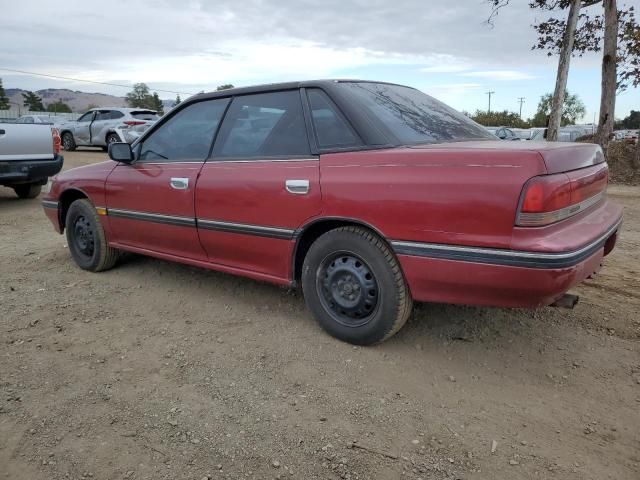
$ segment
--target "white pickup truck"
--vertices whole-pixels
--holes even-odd
[[[55,175],[61,170],[63,163],[63,158],[60,154],[61,140],[57,129],[48,124],[28,124],[0,123],[0,186],[11,187],[20,198],[34,198],[39,195],[42,185],[46,185],[48,177]]]

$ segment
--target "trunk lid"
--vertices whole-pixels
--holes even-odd
[[[566,172],[596,165],[605,161],[601,148],[596,144],[579,143],[541,142],[529,141],[475,141],[469,142],[443,143],[411,146],[412,149],[438,149],[456,150],[462,152],[466,150],[481,151],[494,151],[504,153],[511,152],[515,155],[536,152],[542,157],[548,174]]]

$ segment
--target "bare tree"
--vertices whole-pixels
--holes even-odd
[[[616,0],[582,0],[580,13],[574,33],[572,54],[581,56],[585,53],[603,51],[601,95],[601,111],[597,139],[606,148],[613,126],[615,110],[615,89],[623,90],[629,85],[638,86],[640,81],[640,27],[635,20],[634,6],[624,7],[617,11]],[[533,49],[545,50],[549,56],[562,53],[567,46],[565,38],[571,28],[570,13],[566,20],[554,16],[533,25],[538,35],[538,40]],[[551,11],[565,10],[573,8],[574,0],[529,0],[529,8]],[[491,25],[500,9],[508,5],[511,0],[486,0],[493,7],[488,21]],[[600,13],[594,14],[586,8],[599,4],[603,5],[604,15]],[[561,77],[562,66],[560,61],[556,86]]]
[[[566,89],[568,77],[570,62],[573,50],[575,34],[581,6],[581,0],[571,0],[571,3],[563,38],[558,65],[555,88],[553,98],[548,126],[547,137],[548,141],[556,141],[561,124],[561,120],[563,111],[564,97]]]
[[[606,150],[613,130],[615,111],[615,98],[617,86],[618,13],[616,0],[603,0],[605,21],[603,54],[602,69],[601,98],[598,128],[596,135],[597,142]]]

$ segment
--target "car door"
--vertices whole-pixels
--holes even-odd
[[[116,243],[139,249],[143,252],[155,252],[177,257],[201,260],[206,260],[206,255],[200,244],[196,227],[194,208],[194,193],[198,174],[211,149],[214,136],[229,100],[225,99],[213,99],[182,105],[174,110],[145,137],[136,147],[136,159],[131,165],[119,164],[108,177],[106,183],[106,205],[112,235]]]
[[[91,123],[95,115],[95,111],[90,111],[81,116],[76,122],[73,128],[73,134],[76,145],[90,145],[90,131]]]
[[[90,141],[91,145],[100,146],[106,146],[106,129],[111,119],[111,111],[106,109],[97,111],[95,116],[90,126]]]
[[[321,204],[318,157],[311,155],[299,89],[238,96],[234,98],[222,123],[212,155],[203,166],[196,189],[196,213],[200,239],[210,261],[244,273],[251,272],[262,278],[285,282],[289,279],[295,232],[306,220],[320,212]]]

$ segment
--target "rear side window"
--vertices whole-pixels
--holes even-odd
[[[152,111],[133,111],[129,113],[132,117],[138,120],[157,120],[160,118],[157,114]]]
[[[205,160],[209,153],[214,136],[229,100],[225,98],[223,99],[207,100],[192,104],[179,111],[165,122],[142,143],[139,158],[141,162],[176,162],[194,160]]]
[[[114,110],[110,112],[110,116],[109,118],[113,120],[118,119],[124,117],[124,113]]]
[[[403,86],[368,82],[343,82],[338,85],[348,91],[358,104],[372,120],[385,129],[402,144],[422,144],[485,139],[490,140],[495,138],[477,123],[441,102],[415,89]]]
[[[218,142],[216,140],[215,157],[232,158],[291,156],[301,156],[310,155],[299,90],[273,92],[235,97],[224,120]]]
[[[307,95],[309,100],[316,138],[319,148],[344,148],[356,146],[361,144],[360,140],[325,92],[319,89],[307,89]]]
[[[96,113],[95,121],[109,120],[111,117],[111,111],[100,111]]]

